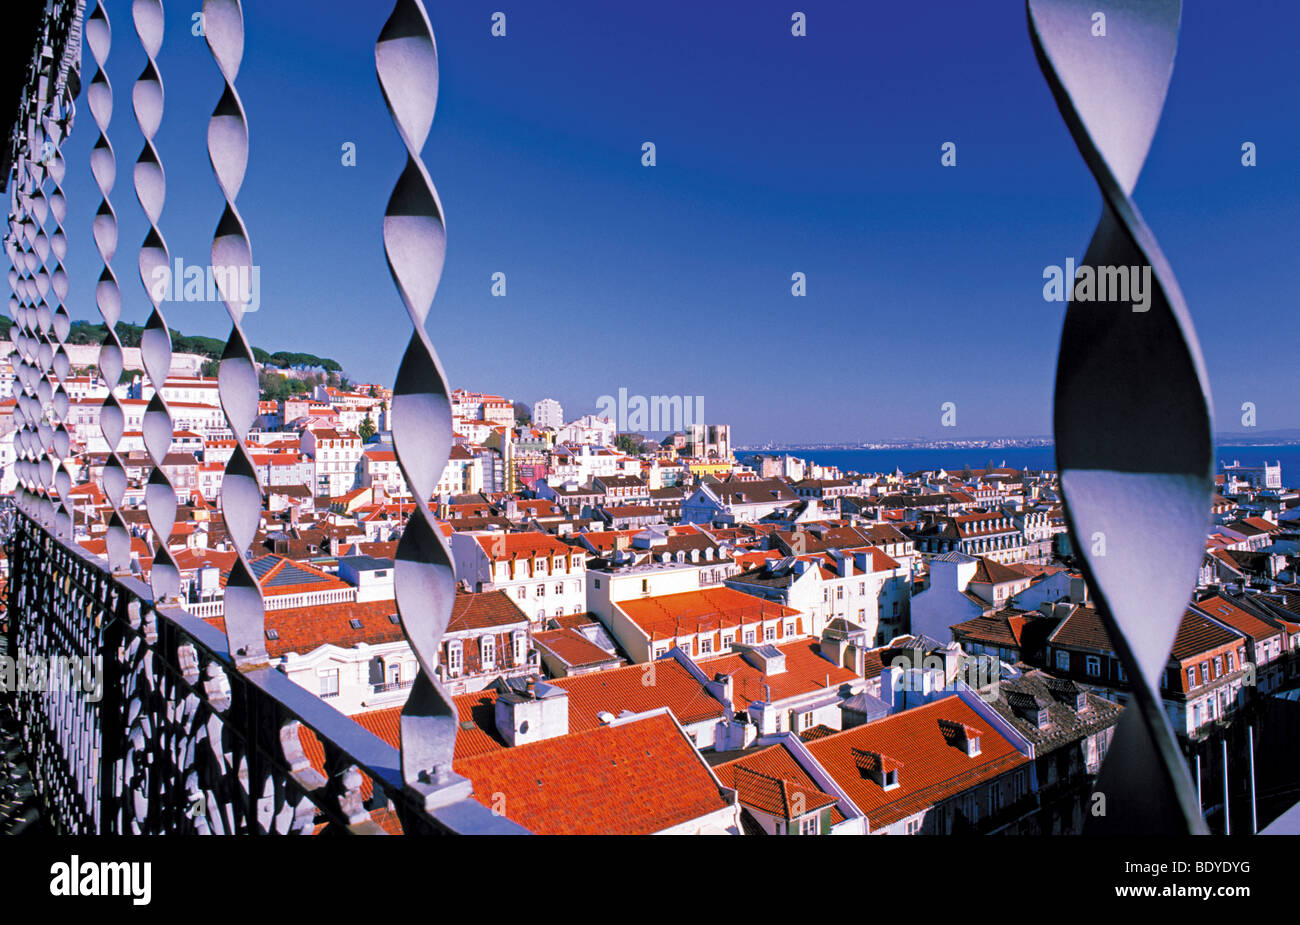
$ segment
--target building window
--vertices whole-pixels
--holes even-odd
[[[461,672],[463,668],[463,651],[461,641],[454,641],[448,644],[447,661],[448,672],[453,677],[458,676]]]
[[[513,635],[513,662],[516,666],[524,664],[525,659],[525,634],[521,632],[515,632]]]
[[[806,816],[800,819],[799,824],[799,835],[815,835],[819,834],[818,816],[814,815],[812,816]]]
[[[1200,665],[1202,683],[1204,684],[1210,682],[1209,665],[1208,661],[1204,661]]]
[[[535,589],[535,597],[539,598],[544,596],[545,592],[545,585],[538,585]]]
[[[800,730],[806,730],[812,728],[814,721],[813,712],[806,712],[800,715]]]
[[[1226,653],[1227,663],[1227,667],[1229,672],[1235,671],[1234,661],[1234,657],[1233,653]]]
[[[556,585],[555,594],[559,595],[563,595],[563,584],[561,583]]]
[[[769,626],[764,628],[764,641],[773,641],[776,637],[776,632],[775,627]]]
[[[1194,688],[1196,685],[1196,670],[1193,666],[1187,669],[1188,688]]]
[[[649,593],[649,579],[642,579],[641,586],[641,593]]]
[[[1086,656],[1086,671],[1089,676],[1096,677],[1100,675],[1100,657],[1093,655]]]
[[[1057,650],[1055,657],[1056,667],[1060,670],[1069,670],[1070,664],[1070,659],[1069,652],[1064,650]]]
[[[1214,659],[1215,677],[1220,677],[1224,674],[1223,665],[1223,659],[1221,656]]]
[[[492,670],[495,666],[495,641],[493,637],[489,636],[485,636],[480,639],[480,655],[481,669],[486,670]]]
[[[336,697],[339,693],[339,669],[327,669],[319,672],[318,676],[319,680],[319,691],[322,698]]]
[[[711,638],[705,638],[700,640],[699,646],[700,654],[703,655],[711,654],[712,650],[713,642]]]
[[[520,587],[517,592],[517,598],[521,600],[526,599],[526,590],[524,587]]]
[[[754,631],[751,630],[744,633],[744,644],[754,644],[756,636]]]

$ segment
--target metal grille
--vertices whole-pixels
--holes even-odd
[[[41,188],[48,171],[36,152],[55,152],[68,133],[79,77],[82,4],[54,3],[47,11],[41,47],[61,49],[62,62],[38,56],[26,99],[6,245],[18,362],[17,501],[10,586],[11,648],[29,660],[57,653],[102,658],[102,702],[77,683],[17,698],[23,733],[50,822],[57,831],[120,833],[311,833],[321,826],[351,832],[383,832],[362,799],[369,779],[379,807],[391,800],[406,832],[520,833],[524,830],[472,800],[469,782],[450,771],[456,731],[450,703],[430,671],[454,596],[450,558],[426,505],[452,442],[445,383],[424,326],[442,262],[440,209],[418,154],[431,120],[437,75],[432,33],[421,5],[400,2],[375,48],[381,88],[408,150],[408,163],[385,216],[384,245],[416,332],[399,370],[394,428],[403,467],[421,499],[398,553],[398,604],[403,626],[422,667],[403,721],[400,753],[265,663],[263,600],[247,556],[261,519],[262,499],[246,440],[257,413],[258,383],[253,354],[241,326],[248,294],[237,289],[252,264],[248,236],[235,204],[247,162],[248,128],[235,83],[245,41],[240,0],[205,0],[205,37],[225,85],[208,127],[208,155],[226,202],[211,245],[214,272],[233,325],[219,368],[220,403],[239,444],[223,475],[222,515],[238,556],[223,599],[227,635],[169,602],[178,590],[178,573],[167,547],[179,502],[163,468],[174,430],[164,394],[173,349],[163,312],[170,259],[160,227],[166,178],[153,141],[163,116],[163,87],[156,60],[164,38],[161,0],[133,0],[133,23],[147,60],[131,96],[144,144],[133,173],[135,192],[150,226],[139,252],[139,275],[152,308],[140,350],[152,394],[142,424],[151,467],[144,500],[155,553],[150,588],[128,575],[131,538],[122,513],[128,479],[119,451],[126,416],[111,390],[121,382],[124,352],[113,328],[121,314],[121,293],[111,266],[117,246],[117,221],[110,199],[117,162],[108,136],[113,91],[104,70],[112,41],[106,9],[96,4],[84,30],[97,68],[86,95],[99,133],[89,163],[102,199],[92,227],[102,269],[95,300],[107,328],[99,365],[110,390],[99,419],[109,449],[103,484],[113,509],[106,538],[109,569],[72,542],[68,476],[61,464],[68,452],[66,376],[67,292],[61,157],[54,157],[50,201]],[[324,774],[315,770],[304,749],[304,729],[324,753]],[[49,212],[55,219],[52,237],[43,228]]]

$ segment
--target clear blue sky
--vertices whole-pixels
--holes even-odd
[[[602,393],[702,395],[709,421],[732,423],[736,442],[1047,434],[1062,305],[1042,301],[1042,268],[1082,255],[1099,215],[1100,199],[1034,61],[1022,3],[571,3],[429,2],[441,59],[440,103],[424,156],[446,210],[450,251],[429,327],[453,384],[522,399],[559,398],[569,417],[594,409]],[[1260,428],[1300,426],[1295,285],[1300,91],[1294,49],[1300,6],[1284,2],[1193,3],[1187,4],[1169,101],[1135,197],[1176,271],[1205,347],[1219,430],[1236,430],[1242,401],[1257,403]],[[261,270],[262,307],[246,324],[255,345],[334,356],[355,380],[391,382],[407,335],[405,315],[386,270],[379,233],[382,212],[403,157],[373,74],[373,43],[391,6],[386,0],[246,3],[247,48],[238,83],[249,117],[253,151],[239,202]],[[205,266],[222,201],[206,158],[205,127],[222,85],[205,43],[189,30],[198,2],[167,2],[168,30],[160,58],[168,105],[157,143],[169,182],[161,226],[174,258]],[[111,135],[118,157],[119,273],[128,322],[148,316],[135,258],[146,228],[129,179],[141,142],[130,106],[130,87],[144,64],[124,0],[114,0],[111,68],[116,104]],[[95,126],[82,100],[70,146],[70,301],[74,317],[98,320],[92,297],[99,266],[89,229],[97,198],[86,161]],[[229,327],[221,304],[166,303],[172,328],[224,337]],[[958,429],[940,428],[940,404],[958,402]],[[807,38],[789,35],[793,8],[808,13]],[[958,143],[958,167],[939,167],[940,144]],[[1257,144],[1259,167],[1240,167],[1241,142]],[[492,38],[489,17],[504,6],[508,36]],[[792,272],[808,274],[808,297],[790,295]],[[490,296],[492,272],[507,273],[508,296]],[[641,143],[656,143],[658,167],[641,167]],[[341,166],[341,145],[357,144],[357,166]]]

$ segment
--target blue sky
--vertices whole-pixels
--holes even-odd
[[[593,410],[601,394],[702,395],[708,420],[731,423],[736,443],[1050,433],[1052,386],[1063,305],[1042,300],[1042,268],[1082,255],[1097,221],[1101,201],[1037,69],[1021,3],[851,3],[615,4],[607,3],[428,3],[442,61],[439,107],[424,155],[447,214],[449,250],[429,329],[453,384],[528,401],[557,397],[570,417]],[[1299,426],[1294,282],[1300,82],[1292,48],[1300,7],[1279,2],[1189,3],[1164,118],[1134,196],[1179,277],[1206,354],[1219,430],[1237,430],[1242,401],[1256,402],[1260,429]],[[255,345],[334,356],[355,380],[392,382],[408,324],[384,263],[379,221],[403,157],[373,74],[373,44],[391,4],[283,0],[246,4],[247,48],[238,84],[249,117],[252,151],[239,203],[261,271],[261,309],[245,325]],[[168,103],[157,144],[169,181],[161,227],[174,259],[205,266],[222,201],[207,161],[204,130],[222,84],[203,39],[190,35],[194,3],[171,3],[160,62]],[[114,45],[109,67],[116,103],[110,135],[118,155],[119,272],[126,320],[142,323],[149,308],[135,262],[146,227],[129,179],[142,140],[130,108],[130,87],[144,64],[124,0],[112,0]],[[86,162],[96,129],[82,100],[70,144],[69,266],[73,317],[98,320],[92,290],[100,268],[89,230],[98,199]],[[230,325],[219,303],[165,303],[172,328],[224,337]],[[791,9],[807,12],[808,37],[790,36]],[[958,167],[940,167],[940,144],[957,142]],[[957,402],[958,428],[940,427],[940,405]],[[1257,144],[1259,167],[1240,166],[1241,142]],[[504,9],[508,35],[490,36],[491,13]],[[808,296],[790,295],[792,272],[807,273]],[[641,142],[656,143],[657,167],[641,167]],[[493,272],[507,273],[507,297],[490,295]],[[341,165],[343,143],[357,144],[357,166]]]

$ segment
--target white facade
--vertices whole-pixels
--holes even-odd
[[[489,531],[456,532],[450,538],[456,580],[469,582],[473,591],[505,590],[514,603],[534,622],[542,622],[549,617],[583,613],[587,610],[585,553],[571,548],[547,535],[536,533],[504,533]]]
[[[564,426],[562,405],[554,399],[545,398],[535,403],[533,407],[533,426],[538,429],[552,428],[558,431]]]

